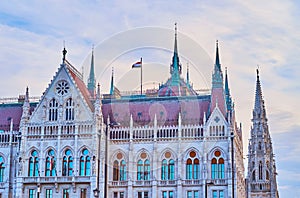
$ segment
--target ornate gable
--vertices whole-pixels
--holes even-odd
[[[226,135],[226,131],[228,124],[226,120],[218,106],[216,106],[210,116],[207,122],[208,130],[210,134],[210,136],[224,136]]]
[[[80,121],[93,120],[93,105],[89,99],[89,93],[85,85],[82,80],[81,74],[68,62],[65,60],[56,73],[56,74],[41,98],[41,100],[33,113],[31,117],[30,122],[35,123],[57,121],[69,121],[73,120]]]

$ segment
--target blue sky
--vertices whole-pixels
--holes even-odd
[[[92,45],[95,44],[96,68],[96,74],[103,88],[103,92],[108,91],[108,80],[112,65],[116,67],[116,84],[125,90],[124,83],[135,74],[130,68],[130,64],[141,56],[145,57],[145,63],[154,68],[147,71],[147,83],[154,86],[166,79],[173,45],[173,32],[174,22],[178,22],[180,59],[185,69],[187,61],[191,64],[191,80],[196,88],[207,88],[210,84],[210,76],[213,64],[215,49],[215,40],[220,40],[221,65],[228,68],[230,87],[237,111],[237,120],[243,123],[244,139],[244,150],[246,151],[249,134],[254,97],[255,81],[255,70],[258,64],[260,69],[263,93],[266,105],[277,165],[279,190],[281,197],[300,197],[300,169],[297,165],[300,160],[297,154],[300,150],[299,137],[300,119],[300,86],[299,81],[300,43],[299,2],[290,0],[252,1],[229,0],[229,1],[206,0],[190,1],[54,1],[30,1],[22,2],[13,0],[1,2],[0,13],[0,62],[1,68],[0,97],[13,97],[24,93],[26,86],[29,86],[31,95],[40,96],[45,89],[57,70],[61,61],[61,50],[65,39],[68,52],[67,57],[78,69],[88,74],[89,59]],[[151,28],[162,33],[149,35]],[[129,34],[137,36],[123,40]],[[197,79],[198,74],[202,75],[202,80]],[[129,85],[131,90],[135,85]]]

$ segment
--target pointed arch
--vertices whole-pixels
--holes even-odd
[[[48,148],[45,153],[45,176],[56,176],[57,174],[56,170],[57,158],[57,154],[53,148],[52,147],[48,147]]]
[[[77,152],[76,150],[76,155],[79,156],[81,155],[83,149],[89,149],[87,150],[92,151],[91,147],[88,145],[85,144],[78,148]]]
[[[185,161],[184,159],[186,170],[186,179],[199,179],[200,177],[200,161],[201,157],[199,153],[196,149],[192,148],[187,150],[187,154],[185,154]]]
[[[176,156],[172,149],[168,148],[167,148],[162,151],[164,152],[161,152],[160,160],[161,166],[161,180],[174,180],[175,178],[175,162]]]
[[[191,156],[189,156],[191,151],[194,151],[196,153],[196,157],[200,159],[202,158],[202,154],[197,148],[193,147],[192,147],[190,148],[189,148],[183,153],[182,158],[183,161],[185,161]]]
[[[39,153],[38,151],[34,149],[30,149],[31,152],[30,152],[28,164],[28,176],[39,176],[40,173],[39,168]]]
[[[136,167],[137,165],[137,180],[150,180],[151,168],[151,163],[150,165],[151,159],[150,153],[145,149],[143,148],[137,152],[136,159],[135,161],[137,162]]]
[[[140,149],[136,152],[137,154],[135,156],[135,161],[138,161],[140,159],[140,155],[143,153],[146,153],[147,154],[147,158],[151,161],[152,161],[152,155],[151,154],[147,149],[143,148],[141,149]]]
[[[28,157],[29,155],[30,157],[30,155],[33,150],[35,150],[39,153],[41,153],[41,150],[34,146],[33,146],[29,148],[26,153]]]
[[[177,157],[176,151],[175,153],[174,150],[168,147],[166,148],[164,148],[160,153],[159,159],[160,161],[166,158],[165,154],[167,153],[165,152],[169,152],[170,153],[172,158],[175,159],[177,159],[178,155]]]
[[[73,176],[73,171],[74,155],[74,151],[67,146],[63,149],[62,166],[62,176]]]
[[[266,180],[270,180],[270,175],[268,170],[266,170]]]
[[[64,154],[67,149],[71,150],[71,151],[73,154],[74,156],[75,152],[74,150],[71,146],[67,145],[62,148],[61,149],[59,154],[60,156],[64,156]]]
[[[112,177],[113,181],[123,181],[127,180],[127,165],[128,159],[124,152],[122,150],[118,149],[113,154],[110,160],[113,165],[112,170]]]
[[[252,175],[252,181],[255,181],[256,179],[256,170],[253,170]]]
[[[84,147],[81,151],[79,160],[79,175],[82,176],[90,176],[91,172],[91,153],[88,149]]]
[[[259,161],[259,180],[262,180],[263,178],[263,168],[262,161]]]
[[[215,151],[219,150],[221,153],[222,158],[224,158],[225,162],[228,158],[228,156],[222,147],[217,146],[213,148],[212,148],[208,154],[208,159],[211,160],[214,156]]]
[[[69,121],[74,120],[74,112],[75,112],[74,110],[75,104],[74,100],[70,97],[65,101],[64,105],[65,103],[65,120]]]
[[[224,152],[218,147],[214,148],[213,148],[211,153],[209,154],[210,156],[211,172],[211,178],[214,179],[224,179],[225,177],[225,165]]]
[[[120,152],[122,154],[123,158],[127,163],[129,159],[128,160],[128,155],[122,150],[121,149],[117,149],[117,150],[112,153],[114,154],[112,154],[110,159],[110,163],[113,164],[114,160],[117,159],[117,156]]]
[[[48,106],[49,110],[48,111],[48,120],[51,121],[57,121],[58,117],[58,109],[59,105],[58,101],[54,98],[53,98],[49,101]]]

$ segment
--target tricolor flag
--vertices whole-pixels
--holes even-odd
[[[142,61],[139,61],[135,63],[132,65],[132,68],[138,68],[142,66]]]

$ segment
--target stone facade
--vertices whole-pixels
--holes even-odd
[[[226,70],[224,82],[219,56],[218,42],[216,49],[216,60],[213,70],[212,91],[206,94],[198,94],[189,83],[180,77],[181,68],[177,46],[177,33],[175,33],[175,44],[171,67],[171,76],[166,83],[160,86],[158,90],[152,90],[151,95],[146,93],[138,96],[124,96],[114,87],[112,75],[111,90],[110,94],[100,94],[100,86],[96,87],[94,71],[94,54],[92,55],[91,70],[87,87],[82,80],[82,75],[66,59],[66,50],[63,51],[63,61],[38,103],[30,103],[28,87],[22,103],[4,105],[0,106],[0,117],[3,124],[10,111],[10,129],[6,128],[0,134],[0,164],[4,171],[0,179],[0,197],[109,197],[113,198],[134,197],[142,198],[157,197],[169,198],[180,197],[196,198],[205,197],[245,197],[254,195],[247,191],[253,183],[246,184],[244,174],[242,130],[236,123],[234,106],[231,101]],[[250,161],[255,158],[255,163],[260,160],[260,156],[254,156]],[[273,160],[269,165],[273,167]],[[275,181],[273,188],[277,187]]]

